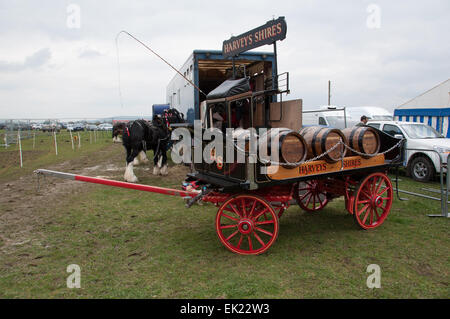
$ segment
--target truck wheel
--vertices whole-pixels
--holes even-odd
[[[434,175],[435,171],[433,163],[426,157],[420,156],[415,158],[414,158],[410,164],[409,172],[411,177],[415,180],[421,182],[427,182],[431,180]]]

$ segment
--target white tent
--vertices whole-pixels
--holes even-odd
[[[450,118],[450,78],[420,95],[397,107],[394,112],[394,120],[425,123],[433,127],[447,137],[450,137],[450,124],[449,126]]]

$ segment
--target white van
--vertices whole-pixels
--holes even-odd
[[[359,106],[357,107],[347,107],[346,110],[347,116],[351,117],[353,121],[354,120],[360,121],[361,116],[366,115],[370,120],[385,121],[393,121],[393,113],[383,108],[374,106]]]
[[[320,106],[318,109],[312,110],[305,109],[302,114],[302,126],[312,126],[317,125],[331,127],[341,129],[348,127],[354,126],[359,120],[356,122],[352,119],[351,119],[347,113],[347,108],[345,113],[343,108],[338,106],[327,106]]]
[[[353,107],[346,107],[344,113],[343,107],[333,106],[321,106],[316,110],[318,112],[310,113],[311,110],[304,110],[302,117],[302,122],[303,126],[319,125],[341,129],[348,127],[352,127],[359,123],[361,116],[365,115],[370,118],[370,120],[393,120],[393,114],[384,108],[371,106]]]

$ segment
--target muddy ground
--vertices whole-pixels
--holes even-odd
[[[105,187],[96,185],[69,180],[41,176],[38,181],[36,174],[29,174],[0,184],[3,194],[0,198],[0,253],[13,253],[15,247],[43,240],[43,234],[37,233],[38,227],[52,222],[52,217],[58,214],[58,208],[65,204],[66,199],[70,196],[82,196],[94,187]],[[122,181],[125,168],[124,154],[123,147],[119,144],[111,144],[103,149],[87,156],[83,156],[79,158],[43,168],[59,171],[89,176],[120,180]],[[146,164],[135,167],[135,173],[142,183],[151,184],[152,176],[152,164]],[[171,181],[181,183],[188,171],[187,167],[170,165],[169,174],[166,178]]]

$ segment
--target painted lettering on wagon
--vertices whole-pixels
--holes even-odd
[[[281,17],[276,20],[269,21],[264,25],[242,34],[236,37],[233,37],[223,42],[223,47],[222,51],[224,58],[234,56],[246,51],[263,45],[270,44],[278,40],[282,40],[286,37],[287,27],[284,17]]]
[[[304,175],[315,174],[323,172],[327,170],[327,164],[325,163],[317,163],[319,164],[314,164],[300,165],[299,168],[299,173],[300,175]]]
[[[299,175],[303,176],[306,175],[325,173],[328,171],[332,171],[336,166],[341,164],[338,162],[331,164],[324,162],[317,163],[312,162],[314,163],[300,165],[298,168]],[[344,159],[343,165],[344,169],[361,167],[362,163],[361,158],[351,158],[349,159]]]

